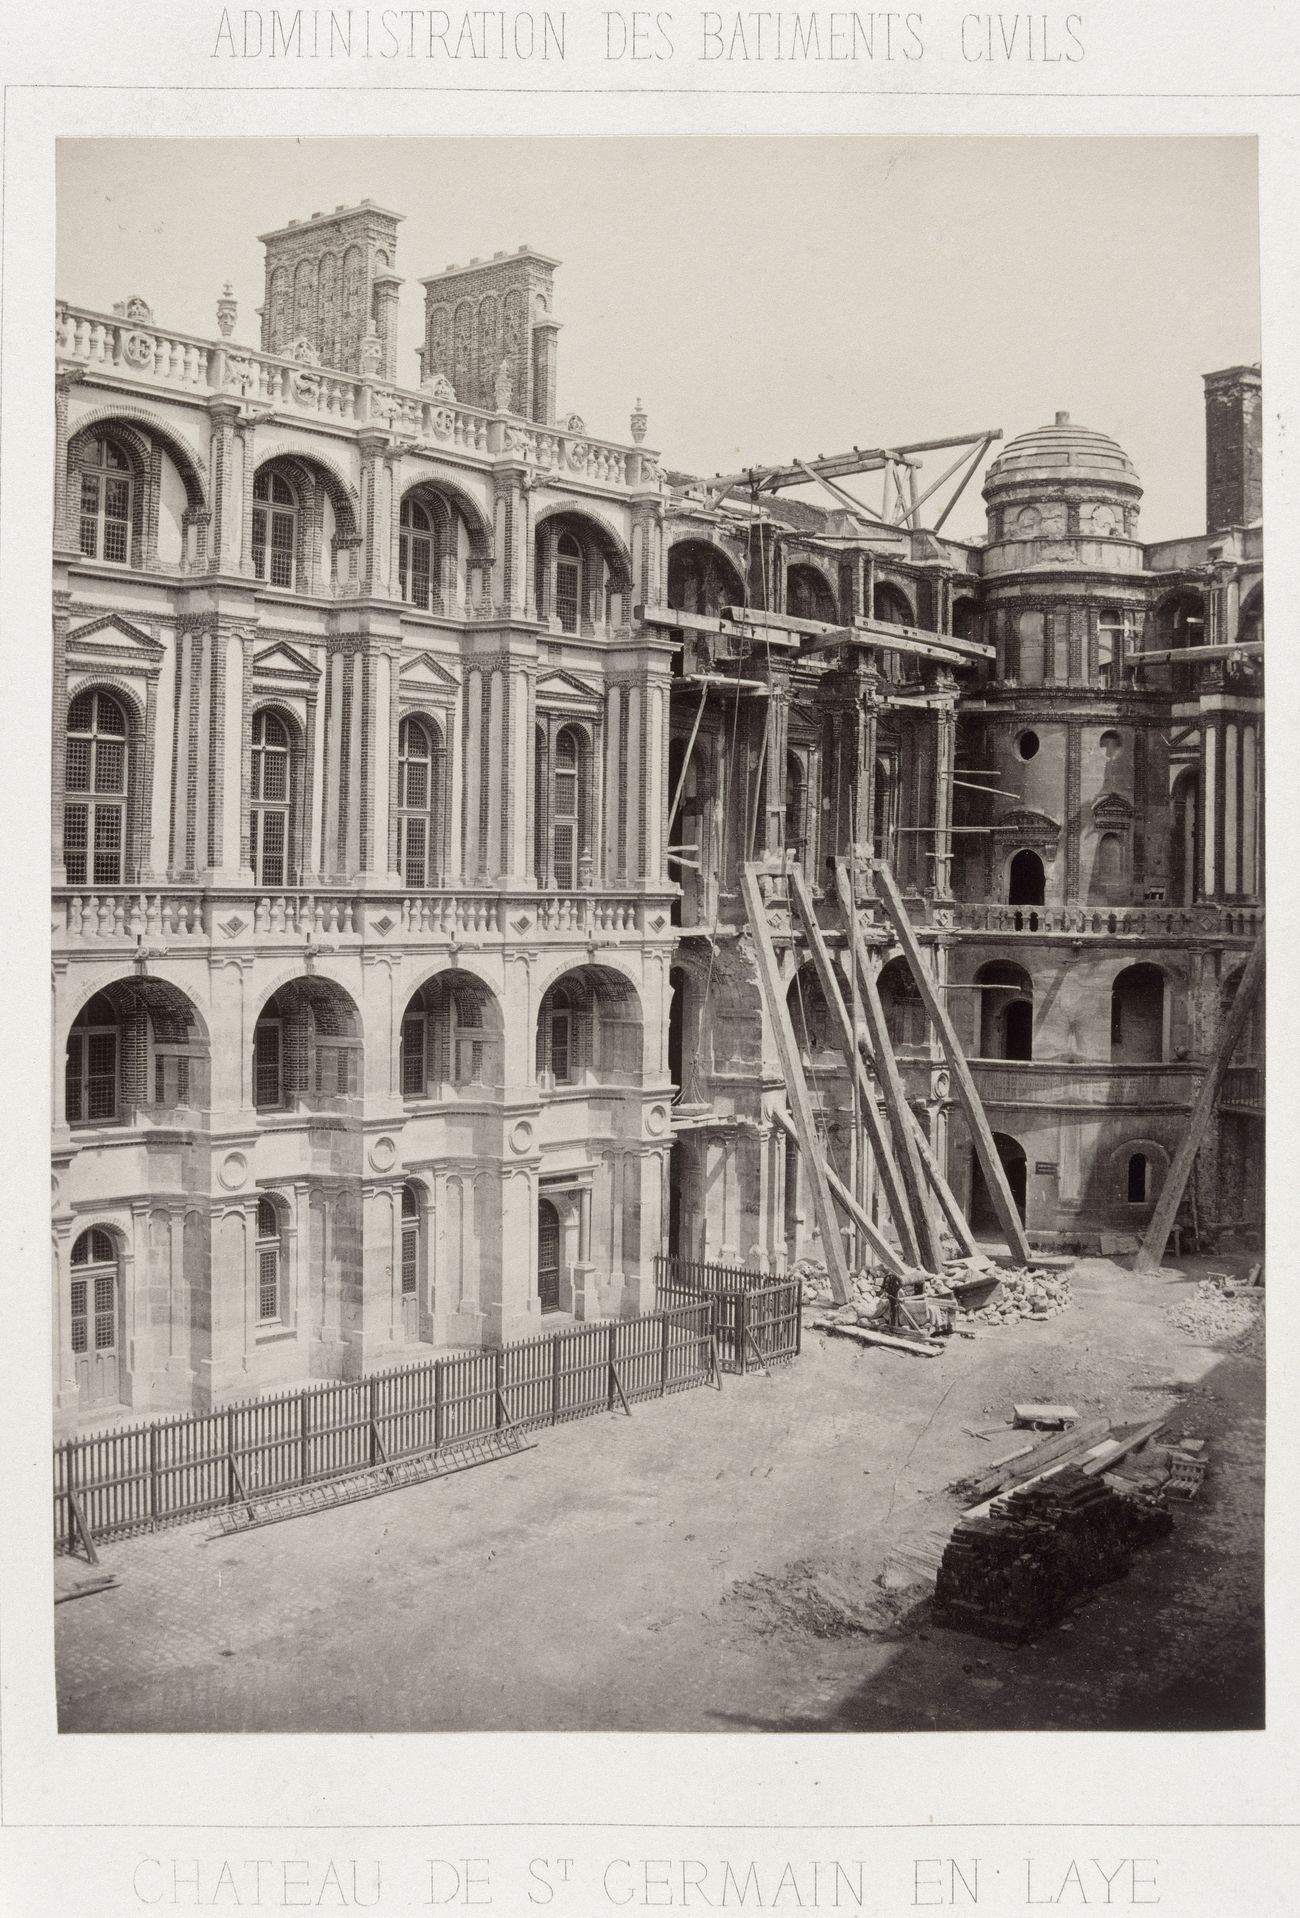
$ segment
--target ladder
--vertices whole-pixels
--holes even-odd
[[[437,1450],[376,1464],[326,1480],[265,1492],[246,1487],[240,1502],[219,1513],[220,1531],[229,1534],[325,1510],[536,1449],[536,1441],[527,1440],[518,1426],[512,1424],[478,1436],[450,1441]]]

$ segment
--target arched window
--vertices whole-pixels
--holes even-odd
[[[316,1109],[339,1109],[323,1103],[350,1097],[356,1089],[361,1063],[360,1024],[354,1005],[343,989],[326,980],[313,977],[290,981],[267,1000],[258,1016],[253,1033],[253,1105],[259,1110],[286,1108],[298,1102]]]
[[[582,595],[582,550],[574,534],[563,532],[557,540],[555,549],[554,586],[554,610],[563,632],[578,633]]]
[[[1015,905],[1040,905],[1044,903],[1045,891],[1045,872],[1041,857],[1033,850],[1023,849],[1015,854],[1010,863],[1008,882],[1008,903]]]
[[[278,1108],[284,1104],[284,1073],[283,1023],[277,1001],[273,998],[259,1017],[254,1031],[254,1103],[257,1108]]]
[[[929,1027],[924,1005],[907,961],[901,956],[891,960],[881,969],[876,983],[884,1014],[887,1034],[893,1047],[920,1046],[927,1042]]]
[[[559,1216],[554,1205],[548,1200],[540,1199],[538,1207],[538,1295],[541,1312],[552,1312],[559,1310],[560,1232]]]
[[[401,1224],[400,1271],[404,1328],[410,1335],[418,1331],[418,1302],[421,1259],[421,1223],[419,1195],[414,1185],[405,1184],[401,1193]]]
[[[299,510],[297,494],[287,478],[277,470],[265,469],[256,475],[253,488],[252,553],[254,576],[274,587],[292,590],[296,584]]]
[[[987,1059],[1030,1060],[1033,1056],[1033,986],[1031,976],[1020,966],[1010,961],[991,961],[980,966],[975,976],[979,988],[980,1056]]]
[[[831,589],[816,568],[805,565],[792,565],[786,571],[786,597],[787,611],[794,617],[823,622],[834,623],[838,617],[838,608]]]
[[[438,883],[441,851],[441,811],[442,763],[441,740],[431,721],[411,716],[402,720],[399,732],[398,778],[398,867],[407,886],[424,888]]]
[[[879,622],[910,626],[915,625],[915,617],[910,603],[905,593],[898,587],[888,582],[880,582],[875,587],[873,597],[873,617]]]
[[[1123,879],[1123,843],[1119,834],[1107,831],[1100,836],[1097,845],[1095,869],[1095,879],[1098,887],[1104,890],[1112,889],[1120,885]]]
[[[125,881],[126,815],[128,788],[128,728],[122,706],[105,692],[93,691],[79,694],[70,704],[67,723],[63,854],[69,885],[117,886]]]
[[[80,552],[85,556],[120,565],[130,564],[134,482],[131,465],[122,447],[110,437],[97,437],[80,467]]]
[[[73,1245],[71,1256],[72,1277],[70,1292],[70,1340],[76,1372],[80,1407],[85,1410],[119,1401],[118,1351],[119,1291],[118,1261],[111,1234],[99,1227],[83,1231]]]
[[[1127,1199],[1130,1204],[1146,1204],[1150,1197],[1150,1163],[1146,1155],[1140,1152],[1135,1152],[1129,1158],[1127,1170]]]
[[[256,885],[276,888],[290,882],[290,824],[292,797],[292,743],[287,726],[275,712],[262,708],[253,716],[250,834],[250,857]]]
[[[438,551],[437,530],[432,512],[418,500],[409,497],[402,502],[400,514],[399,547],[399,577],[401,598],[423,610],[429,610],[435,603]]]
[[[258,1321],[262,1324],[280,1322],[283,1318],[283,1264],[279,1215],[275,1202],[263,1196],[257,1203],[255,1251],[258,1293]]]
[[[113,1123],[119,1119],[121,1104],[121,1030],[116,1011],[105,994],[99,993],[87,1003],[72,1026],[67,1043],[65,1075],[65,1106],[68,1125]]]
[[[796,753],[787,753],[786,765],[784,831],[785,847],[800,854],[804,851],[806,823],[805,818],[805,802],[806,784],[803,764]]]

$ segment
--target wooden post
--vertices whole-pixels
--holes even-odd
[[[494,1354],[494,1381],[495,1405],[494,1422],[497,1430],[501,1428],[504,1405],[503,1387],[504,1383],[504,1351],[502,1347],[497,1347]]]
[[[913,976],[923,1002],[939,1036],[957,1093],[968,1121],[975,1150],[1012,1255],[1023,1264],[1029,1264],[1033,1257],[978,1092],[941,994],[924,961],[920,946],[887,861],[875,860],[878,893]]]
[[[660,1396],[666,1396],[670,1361],[670,1327],[668,1314],[666,1310],[661,1317],[661,1344],[660,1361],[661,1367]]]
[[[435,1452],[441,1448],[444,1441],[445,1413],[445,1392],[444,1377],[445,1367],[443,1361],[436,1361],[434,1367],[433,1440]]]
[[[881,1123],[870,1079],[856,1043],[856,1036],[806,882],[798,869],[790,869],[787,875],[790,891],[805,933],[823,994],[839,1032],[841,1048],[857,1089],[862,1111],[904,1257],[914,1265],[926,1260],[937,1271],[938,1247],[928,1245],[923,1249],[913,1217],[914,1204],[930,1229],[920,1198],[919,1171],[915,1179],[916,1197],[905,1182]]]
[[[299,1395],[299,1453],[300,1457],[299,1478],[301,1484],[306,1484],[310,1477],[310,1439],[309,1410],[311,1401],[309,1391],[304,1388]]]
[[[160,1506],[159,1489],[160,1485],[157,1452],[158,1426],[150,1425],[148,1439],[149,1515],[152,1527],[156,1526]]]
[[[862,1231],[881,1262],[898,1277],[909,1276],[909,1268],[860,1206],[852,1194],[829,1166],[824,1166],[823,1171],[830,1192]],[[785,1131],[790,1139],[798,1146],[800,1142],[793,1122],[785,1112],[778,1108],[773,1108],[771,1116]]]
[[[855,969],[872,1056],[893,1135],[897,1162],[914,1215],[920,1255],[930,1270],[938,1273],[943,1257],[927,1199],[916,1142],[915,1120],[906,1099],[904,1085],[885,1021],[884,1012],[861,933],[850,877],[844,861],[838,859],[835,866],[838,896],[850,938],[850,962]]]
[[[1159,1268],[1172,1226],[1215,1107],[1222,1078],[1245,1029],[1263,974],[1265,952],[1264,937],[1261,932],[1252,951],[1216,1051],[1199,1088],[1177,1152],[1167,1176],[1132,1269],[1143,1274]]]
[[[935,1157],[921,1121],[909,1107],[917,1152],[952,1232],[967,1255],[978,1256],[979,1248],[964,1214]]]
[[[758,963],[759,976],[793,1112],[796,1134],[812,1187],[815,1211],[833,1299],[841,1305],[850,1302],[850,1287],[847,1265],[827,1182],[824,1155],[819,1151],[803,1068],[783,992],[764,901],[759,887],[757,867],[751,864],[742,870],[741,886]]]

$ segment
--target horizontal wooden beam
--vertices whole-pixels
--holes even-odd
[[[1263,641],[1243,641],[1234,643],[1135,652],[1126,657],[1126,664],[1133,664],[1176,662],[1193,665],[1226,659],[1239,653],[1254,657],[1263,655],[1264,647]]]

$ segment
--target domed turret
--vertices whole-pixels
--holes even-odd
[[[1067,412],[1058,412],[1053,424],[1036,428],[1011,440],[987,471],[983,492],[988,507],[989,543],[1043,539],[1136,537],[1138,506],[1142,491],[1133,463],[1118,443],[1106,435],[1073,423]]]

